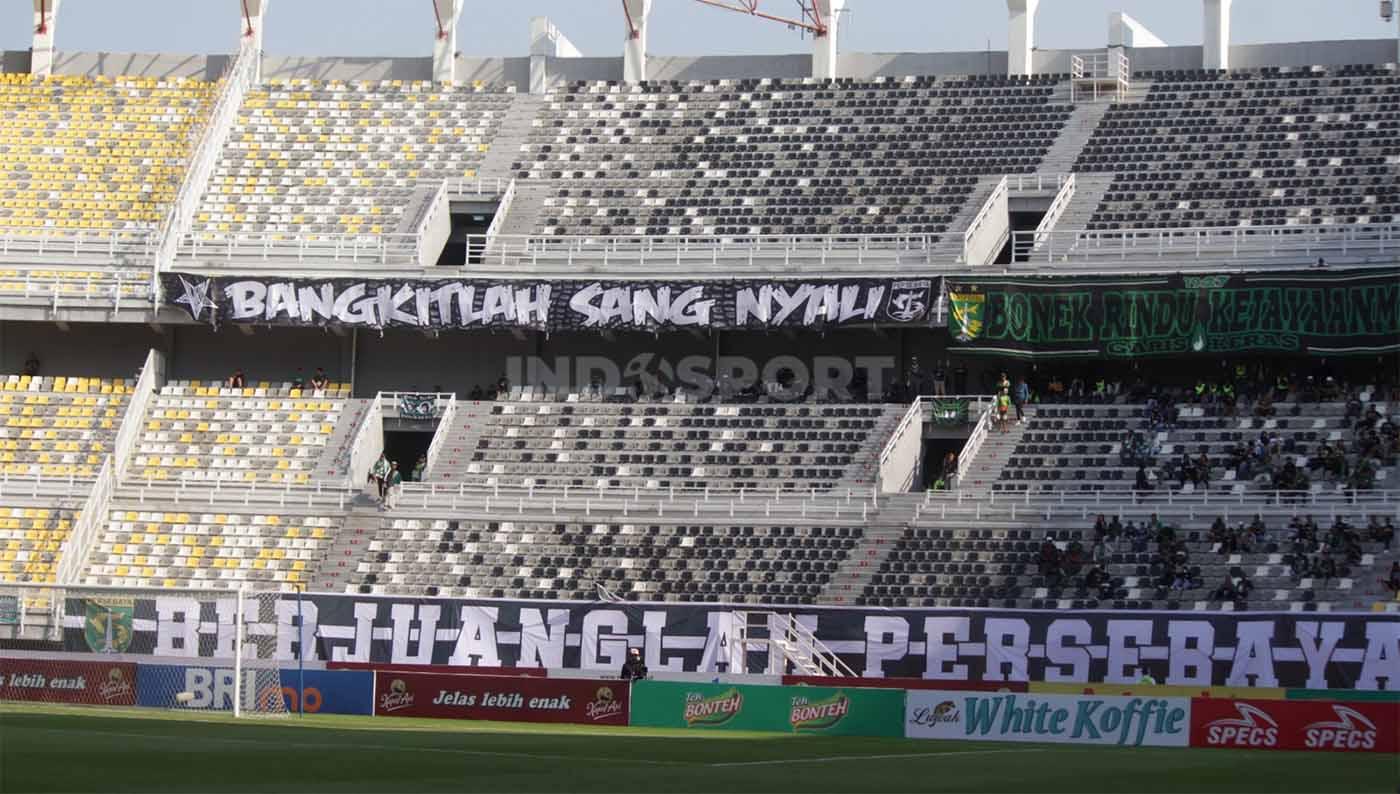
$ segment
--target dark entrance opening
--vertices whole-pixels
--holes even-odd
[[[485,250],[484,237],[488,232],[496,214],[494,207],[489,211],[472,211],[458,212],[455,204],[451,216],[451,232],[437,263],[440,266],[461,267],[463,262],[470,264],[480,264]]]
[[[433,427],[423,430],[384,431],[384,453],[390,461],[398,463],[405,481],[412,481],[412,472],[420,457],[426,454],[434,436]]]

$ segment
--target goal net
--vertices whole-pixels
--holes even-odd
[[[144,707],[231,713],[237,715],[286,714],[282,667],[296,668],[299,653],[297,593],[267,592],[0,585],[0,700]]]

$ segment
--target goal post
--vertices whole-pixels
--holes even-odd
[[[0,584],[0,700],[141,707],[229,713],[236,717],[287,714],[287,693],[295,697],[300,688],[294,672],[300,659],[300,593],[293,592]],[[294,689],[284,694],[284,682]]]

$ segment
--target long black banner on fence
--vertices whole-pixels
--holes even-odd
[[[1400,689],[1400,614],[1087,612],[968,610],[890,610],[798,607],[781,609],[794,615],[859,675],[971,681],[1134,682],[1145,672],[1171,685]],[[288,594],[245,601],[249,642],[259,646],[258,657],[294,660],[305,646],[314,660],[500,667],[537,667],[613,671],[620,668],[628,647],[640,647],[652,669],[694,672],[738,671],[746,661],[761,669],[764,654],[752,647],[746,660],[735,642],[735,607],[713,605],[558,602]],[[185,594],[121,600],[68,598],[64,638],[68,650],[177,656],[231,656],[235,598],[213,594],[195,599]]]
[[[1388,353],[1400,350],[1400,268],[1352,270],[1322,270],[1224,275],[1169,275],[1138,277],[950,279],[948,285],[950,345],[965,352],[1060,357],[1125,357],[1265,351],[1326,356]]]
[[[629,330],[734,328],[794,328],[887,325],[929,326],[939,286],[935,279],[730,280],[726,281],[533,281],[254,278],[213,278],[183,273],[162,274],[166,302],[199,322],[380,328],[531,328],[543,330]]]

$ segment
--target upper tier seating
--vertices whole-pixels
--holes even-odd
[[[0,506],[0,581],[7,583],[51,583],[55,581],[57,562],[63,544],[69,536],[75,515],[73,511],[47,508]]]
[[[224,234],[267,232],[291,239],[299,235],[393,233],[417,183],[474,177],[513,98],[510,93],[485,93],[479,86],[453,87],[421,81],[360,82],[293,80],[275,81],[249,91],[214,173],[193,227],[201,239],[217,239]]]
[[[626,600],[707,601],[777,604],[810,604],[863,534],[860,528],[817,526],[728,526],[601,522],[579,523],[491,522],[442,519],[385,519],[366,547],[347,592],[484,597],[593,599],[596,595],[595,581]]]
[[[272,514],[182,513],[114,509],[87,562],[84,584],[136,587],[195,587],[233,590],[243,586],[289,590],[307,581],[307,571],[322,559],[338,524],[326,516]]]
[[[549,487],[634,487],[647,489],[776,488],[803,490],[832,488],[840,480],[860,477],[860,454],[884,437],[898,418],[898,412],[879,405],[701,405],[682,403],[626,404],[603,402],[505,402],[493,406],[473,449],[445,448],[430,480],[484,479],[498,484]]]
[[[1260,71],[1142,73],[1139,77],[1155,80],[1142,102],[1113,105],[1078,159],[1076,172],[1112,172],[1114,179],[1088,226],[1090,230],[1257,226],[1262,225],[1388,223],[1400,220],[1400,75],[1383,66],[1351,66],[1334,68],[1265,69]]]
[[[152,401],[143,434],[139,439],[130,474],[140,480],[208,480],[308,484],[339,419],[349,391],[347,384],[332,384],[321,397],[308,390],[292,389],[290,383],[274,384],[265,382],[243,389],[230,389],[216,383],[175,381],[165,385]]]
[[[878,78],[867,81],[730,80],[703,82],[653,82],[633,86],[599,83],[574,84],[551,96],[515,168],[518,178],[564,181],[542,209],[544,230],[553,234],[657,236],[812,234],[936,234],[946,231],[981,176],[1034,172],[1073,109],[1051,103],[1056,77]]]
[[[7,375],[0,382],[0,415],[4,419],[0,432],[0,466],[6,476],[90,479],[96,475],[111,444],[133,384],[129,381],[88,378]]]
[[[206,117],[219,84],[195,80],[130,77],[115,78],[57,75],[42,80],[28,74],[0,73],[0,182],[0,226],[46,234],[96,230],[151,231],[161,222],[181,180],[194,133]]]

